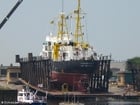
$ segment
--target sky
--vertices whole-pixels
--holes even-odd
[[[94,48],[98,54],[109,55],[111,54],[113,60],[118,60],[120,61],[129,59],[140,55],[140,11],[140,0],[81,0],[81,8],[86,12],[87,30],[88,40],[90,44],[94,46]],[[46,35],[50,34],[50,21],[60,13],[62,9],[62,0],[24,0],[21,4],[12,15],[0,31],[0,64],[6,65],[15,64],[15,55],[19,54],[21,58],[22,57],[27,57],[28,53],[32,52],[34,56],[38,56],[42,49],[42,44],[45,40]],[[0,0],[0,23],[16,3],[19,0]],[[65,13],[69,13],[75,9],[77,5],[77,0],[64,0],[64,9]]]

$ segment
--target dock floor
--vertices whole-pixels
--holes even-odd
[[[140,98],[140,92],[133,91],[133,89],[130,89],[130,90],[126,92],[126,88],[118,87],[116,86],[118,85],[110,85],[109,88],[109,92],[107,93],[85,93],[74,91],[63,92],[61,91],[47,91],[31,85],[22,80],[21,79],[22,83],[25,83],[23,84],[27,85],[32,88],[38,90],[38,91],[46,94],[47,93],[49,98],[49,96],[52,97],[63,97],[67,95],[70,95],[68,96],[73,97],[74,95],[82,98],[86,98],[101,97],[107,97],[118,98],[122,98],[126,97],[131,98]],[[6,81],[0,81],[0,86],[3,85],[1,86],[8,87],[8,85],[11,89],[15,89],[20,90],[22,89],[22,86],[11,84],[7,84]]]

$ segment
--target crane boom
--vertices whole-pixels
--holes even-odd
[[[24,0],[18,0],[17,2],[11,10],[3,20],[0,24],[0,30],[3,26],[7,21],[13,13],[22,2]]]

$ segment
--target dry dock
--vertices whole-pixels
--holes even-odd
[[[136,91],[131,90],[125,94],[123,93],[125,93],[125,89],[123,88],[119,88],[116,86],[109,86],[109,92],[105,93],[99,93],[97,94],[93,93],[95,94],[87,93],[78,92],[72,91],[74,92],[70,91],[66,92],[58,91],[48,91],[43,90],[39,88],[32,86],[29,84],[25,82],[25,85],[27,85],[31,88],[38,90],[38,92],[42,94],[42,95],[46,95],[46,92],[47,92],[48,96],[48,99],[63,99],[67,97],[68,98],[74,97],[74,96],[78,98],[79,99],[90,99],[88,98],[95,99],[101,98],[104,99],[119,99],[117,100],[124,99],[140,99],[140,93],[138,92],[134,92]],[[19,86],[12,84],[6,84],[6,82],[2,81],[1,80],[0,87],[1,85],[6,86],[12,89],[14,88],[16,89],[12,91],[19,90],[21,89],[21,86]],[[22,82],[24,82],[23,80]]]
[[[46,95],[46,93],[48,94],[48,98],[60,98],[64,99],[64,97],[71,97],[75,96],[79,98],[94,98],[103,97],[107,98],[122,99],[140,99],[140,93],[135,91],[132,90],[134,89],[130,89],[129,91],[125,88],[121,88],[116,86],[118,85],[112,85],[114,86],[110,85],[109,88],[109,92],[103,93],[93,93],[95,94],[91,93],[86,93],[74,91],[69,91],[65,92],[61,91],[47,91],[31,85],[27,83],[23,80],[21,80],[24,84],[29,86],[31,88],[37,90],[41,93],[45,95]]]

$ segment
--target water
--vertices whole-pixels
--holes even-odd
[[[140,97],[136,99],[131,99],[133,98],[129,99],[127,99],[123,98],[125,99],[118,98],[118,99],[103,97],[99,96],[101,97],[88,98],[84,98],[76,99],[77,100],[81,103],[84,103],[86,105],[140,105]],[[11,95],[9,91],[8,92],[2,91],[0,95],[0,105],[22,105],[20,104],[15,104],[13,103],[9,104],[7,103],[3,104],[1,103],[2,101],[7,102],[15,102],[16,94],[14,95],[13,91],[12,93],[11,91]],[[46,105],[59,105],[59,101],[60,102],[64,101],[64,99],[60,99],[54,98],[52,99],[48,99],[48,104]],[[69,99],[69,101],[73,101],[73,99]],[[21,104],[24,105],[26,104]]]
[[[109,99],[105,98],[92,98],[94,99],[91,98],[89,99],[83,99],[79,100],[80,103],[84,103],[86,105],[140,105],[140,99],[111,99],[107,98]],[[59,102],[62,102],[62,100],[48,100],[48,105],[59,105]]]
[[[136,99],[138,100],[135,99],[131,100],[133,99],[128,100],[130,99],[124,100],[115,100],[117,99],[113,100],[101,100],[97,99],[99,100],[91,99],[82,99],[84,100],[79,100],[79,102],[84,103],[86,105],[140,105],[140,100]],[[59,105],[59,102],[62,102],[62,100],[52,99],[50,101],[49,99],[47,105]],[[0,105],[28,105],[26,104],[1,104],[0,102]]]

